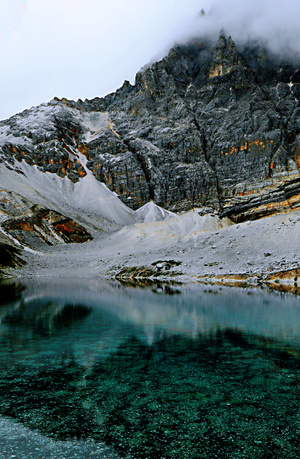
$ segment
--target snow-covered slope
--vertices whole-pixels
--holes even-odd
[[[0,146],[10,143],[27,146],[33,145],[35,141],[43,138],[46,140],[51,138],[51,133],[57,130],[57,119],[63,120],[67,117],[71,124],[73,122],[82,128],[84,139],[88,142],[92,141],[101,132],[112,129],[112,123],[107,112],[81,112],[77,109],[66,105],[54,99],[49,102],[31,108],[6,120],[0,121]]]

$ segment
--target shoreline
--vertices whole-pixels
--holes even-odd
[[[14,277],[26,277],[40,279],[63,277],[87,278],[91,277],[144,284],[148,282],[157,283],[198,283],[242,287],[255,287],[266,286],[280,291],[299,294],[300,280],[300,210],[290,213],[278,215],[212,230],[193,232],[187,235],[169,231],[168,221],[146,223],[125,227],[119,231],[111,233],[96,232],[92,241],[79,244],[59,244],[51,246],[41,245],[34,251],[25,252],[27,264],[7,271]]]

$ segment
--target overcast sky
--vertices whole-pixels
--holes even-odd
[[[0,59],[1,63],[0,80],[0,119],[4,119],[26,108],[51,100],[54,96],[71,98],[75,100],[102,96],[117,89],[127,79],[133,82],[136,72],[145,64],[154,59],[161,58],[175,41],[181,41],[191,35],[200,35],[205,32],[217,34],[222,26],[235,39],[241,37],[245,39],[249,36],[261,36],[270,40],[273,47],[300,46],[299,18],[300,8],[297,0],[194,0],[0,0]],[[198,14],[203,7],[206,13],[204,18]]]

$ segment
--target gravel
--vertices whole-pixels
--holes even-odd
[[[0,417],[0,451],[1,459],[10,459],[14,458],[19,459],[76,459],[97,459],[116,459],[121,458],[111,449],[102,444],[95,443],[91,441],[56,441],[52,439],[44,437],[39,434],[28,429],[4,417]]]

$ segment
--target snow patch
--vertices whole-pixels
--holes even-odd
[[[103,112],[91,112],[85,113],[79,115],[81,122],[88,132],[85,134],[84,139],[87,143],[92,141],[99,137],[99,134],[109,129],[111,121],[107,112],[101,113]]]
[[[0,129],[0,146],[3,146],[8,143],[19,145],[21,145],[29,142],[28,141],[28,140],[21,136],[19,137],[17,137],[10,133],[9,132],[10,127],[7,124]]]
[[[44,125],[50,121],[49,118],[57,114],[64,109],[59,105],[54,105],[50,103],[46,103],[38,106],[25,111],[20,114],[13,117],[14,120],[20,129],[20,130],[25,129],[32,131],[39,129]],[[47,127],[49,128],[49,124]]]
[[[114,131],[115,126],[109,116],[109,112],[94,112],[96,111],[88,112],[82,112],[76,109],[73,109],[69,107],[65,107],[72,115],[78,119],[87,132],[83,136],[84,142],[88,143],[96,139],[104,132],[109,130],[117,136],[120,136]]]

